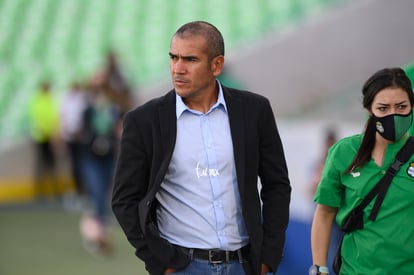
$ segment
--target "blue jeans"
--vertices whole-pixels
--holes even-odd
[[[242,264],[237,261],[233,261],[226,263],[215,264],[211,264],[206,260],[192,259],[191,263],[184,269],[169,274],[174,275],[195,275],[193,274],[202,275],[245,275],[244,269]]]
[[[96,217],[101,224],[105,224],[107,220],[109,213],[109,197],[111,185],[112,176],[114,167],[114,159],[112,156],[102,157],[97,157],[90,154],[85,153],[81,160],[81,172],[86,186],[88,190],[88,194],[90,198],[94,208]]]

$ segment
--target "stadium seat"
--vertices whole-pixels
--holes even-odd
[[[183,23],[193,20],[207,20],[216,25],[225,36],[227,49],[255,40],[311,12],[344,0],[289,0],[267,1],[237,0],[222,1],[218,0],[199,1],[185,0],[170,1],[158,0],[42,0],[36,1],[14,0],[0,0],[0,24],[2,28],[0,35],[0,119],[0,140],[24,138],[21,134],[27,132],[25,120],[27,110],[23,108],[11,112],[8,106],[15,104],[22,104],[34,93],[39,82],[46,79],[51,81],[58,99],[75,78],[84,80],[92,76],[102,65],[107,51],[113,48],[117,53],[128,76],[134,75],[130,79],[132,86],[148,85],[164,76],[168,73],[168,52],[171,35]]]

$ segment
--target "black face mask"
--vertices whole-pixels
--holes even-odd
[[[375,125],[377,132],[383,137],[388,140],[393,141],[397,141],[407,132],[410,127],[412,123],[412,111],[405,115],[393,114],[382,117],[376,117],[373,113],[372,115]]]

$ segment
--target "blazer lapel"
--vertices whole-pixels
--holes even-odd
[[[244,117],[241,100],[235,96],[230,93],[229,88],[223,87],[223,91],[226,104],[228,110],[228,114],[231,133],[233,145],[236,170],[237,177],[240,195],[243,196],[244,192],[245,174],[245,150]]]
[[[160,143],[157,142],[153,145],[162,148],[157,148],[156,153],[154,156],[154,161],[160,166],[156,165],[155,166],[156,171],[150,171],[155,174],[155,176],[150,188],[149,188],[145,198],[140,201],[138,209],[139,209],[140,223],[141,228],[146,228],[147,220],[151,205],[157,191],[158,191],[167,170],[172,153],[175,145],[176,135],[176,126],[175,103],[175,95],[174,91],[170,91],[162,100],[158,108],[158,115],[159,123],[154,124],[153,127],[160,127]]]
[[[162,151],[161,162],[160,168],[157,174],[155,180],[155,184],[156,186],[160,185],[164,177],[169,165],[173,152],[175,145],[176,139],[177,127],[175,100],[175,92],[170,90],[170,93],[166,96],[164,104],[160,107],[158,111],[159,121],[161,136]]]

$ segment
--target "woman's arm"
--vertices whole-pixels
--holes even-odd
[[[320,266],[327,266],[327,259],[330,239],[331,235],[332,225],[337,212],[336,208],[324,205],[318,204],[316,208],[312,224],[311,235],[311,243],[313,263]]]

